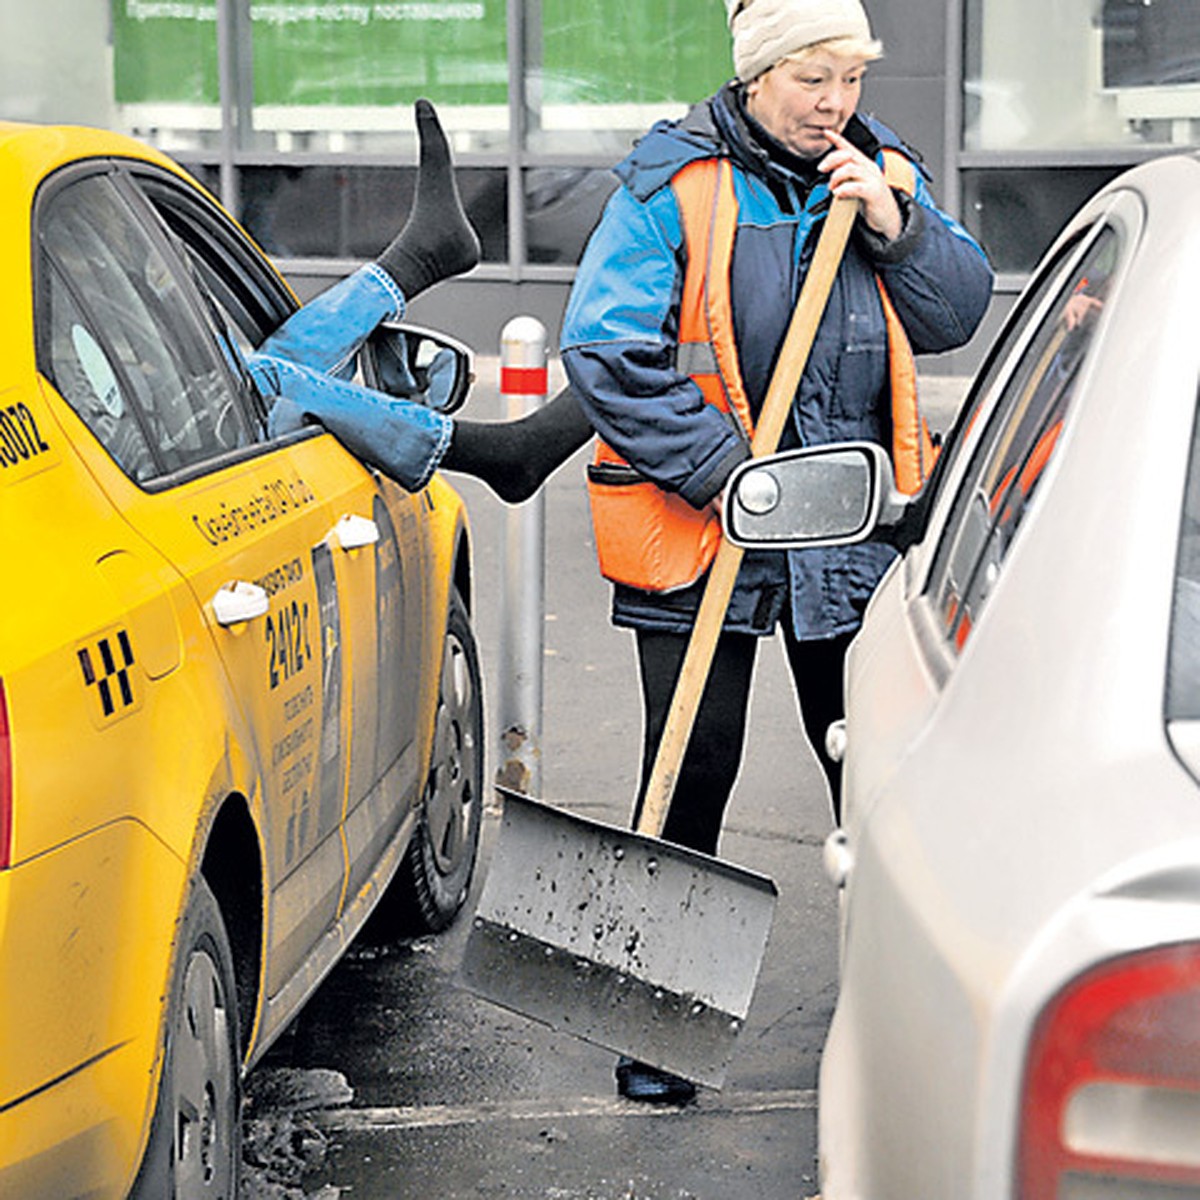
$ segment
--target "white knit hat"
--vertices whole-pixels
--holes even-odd
[[[860,0],[725,0],[733,39],[733,55],[736,74],[744,82],[750,81],[785,57],[813,44],[833,38],[849,37],[868,42],[872,40],[869,22]]]

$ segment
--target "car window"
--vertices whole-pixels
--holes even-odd
[[[250,443],[248,430],[227,367],[183,285],[177,265],[168,259],[107,175],[91,175],[61,188],[39,211],[39,237],[46,267],[43,276],[49,297],[39,311],[49,319],[48,335],[39,339],[43,370],[117,462],[137,482],[199,465]]]
[[[260,395],[244,366],[256,347],[296,310],[296,300],[242,232],[215,207],[194,191],[181,186],[178,180],[151,173],[134,174],[133,183],[164,224],[171,242],[186,262],[203,303],[205,317],[243,384],[260,436],[264,437],[269,399]]]
[[[1013,348],[1025,343],[1017,365],[1008,375],[958,491],[935,556],[926,591],[945,639],[956,652],[964,646],[998,579],[1007,554],[1058,443],[1064,419],[1093,339],[1122,240],[1116,228],[1107,225],[1094,239],[1084,256],[1070,255],[1047,274],[1023,308],[1031,318],[1037,313],[1041,323],[1031,335],[1027,323],[1012,326],[1006,342],[988,368],[997,379]],[[991,388],[987,380],[975,395],[980,401]]]
[[[152,478],[157,472],[156,462],[148,442],[143,424],[117,378],[108,355],[88,329],[88,322],[58,271],[54,270],[48,278],[49,368],[46,374],[89,429],[128,476],[139,482]]]
[[[1169,659],[1166,714],[1168,719],[1200,720],[1200,403],[1198,403],[1198,419],[1194,428],[1177,561]]]
[[[239,345],[247,349],[259,344],[296,309],[296,301],[247,238],[211,203],[175,179],[156,174],[134,174],[133,183],[169,229],[178,247],[188,256],[195,276],[202,282]]]

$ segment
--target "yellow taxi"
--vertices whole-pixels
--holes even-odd
[[[482,805],[481,689],[472,627],[469,529],[461,499],[439,476],[416,495],[363,466],[317,426],[272,441],[262,400],[238,363],[297,306],[282,278],[223,211],[171,161],[137,142],[97,130],[0,124],[0,558],[5,586],[0,634],[0,1197],[234,1197],[238,1186],[240,1077],[281,1031],[368,921],[382,937],[445,927],[463,903],[474,867]]]

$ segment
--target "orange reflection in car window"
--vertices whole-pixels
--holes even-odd
[[[1046,314],[1010,376],[977,453],[975,472],[964,481],[953,538],[940,586],[943,627],[956,650],[962,649],[1001,573],[1006,554],[1034,494],[1060,443],[1065,415],[1088,356],[1116,260],[1117,238],[1109,229],[1096,240],[1089,255],[1061,289],[1059,302]],[[967,432],[974,423],[978,408],[971,416]]]

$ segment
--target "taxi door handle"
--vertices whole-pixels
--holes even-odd
[[[335,525],[332,535],[333,539],[342,549],[347,551],[360,548],[377,543],[380,537],[379,528],[374,520],[354,514],[346,514]]]
[[[219,588],[212,600],[212,609],[214,617],[218,624],[225,627],[247,622],[265,614],[269,611],[269,597],[265,589],[258,585],[243,581],[236,581]]]

